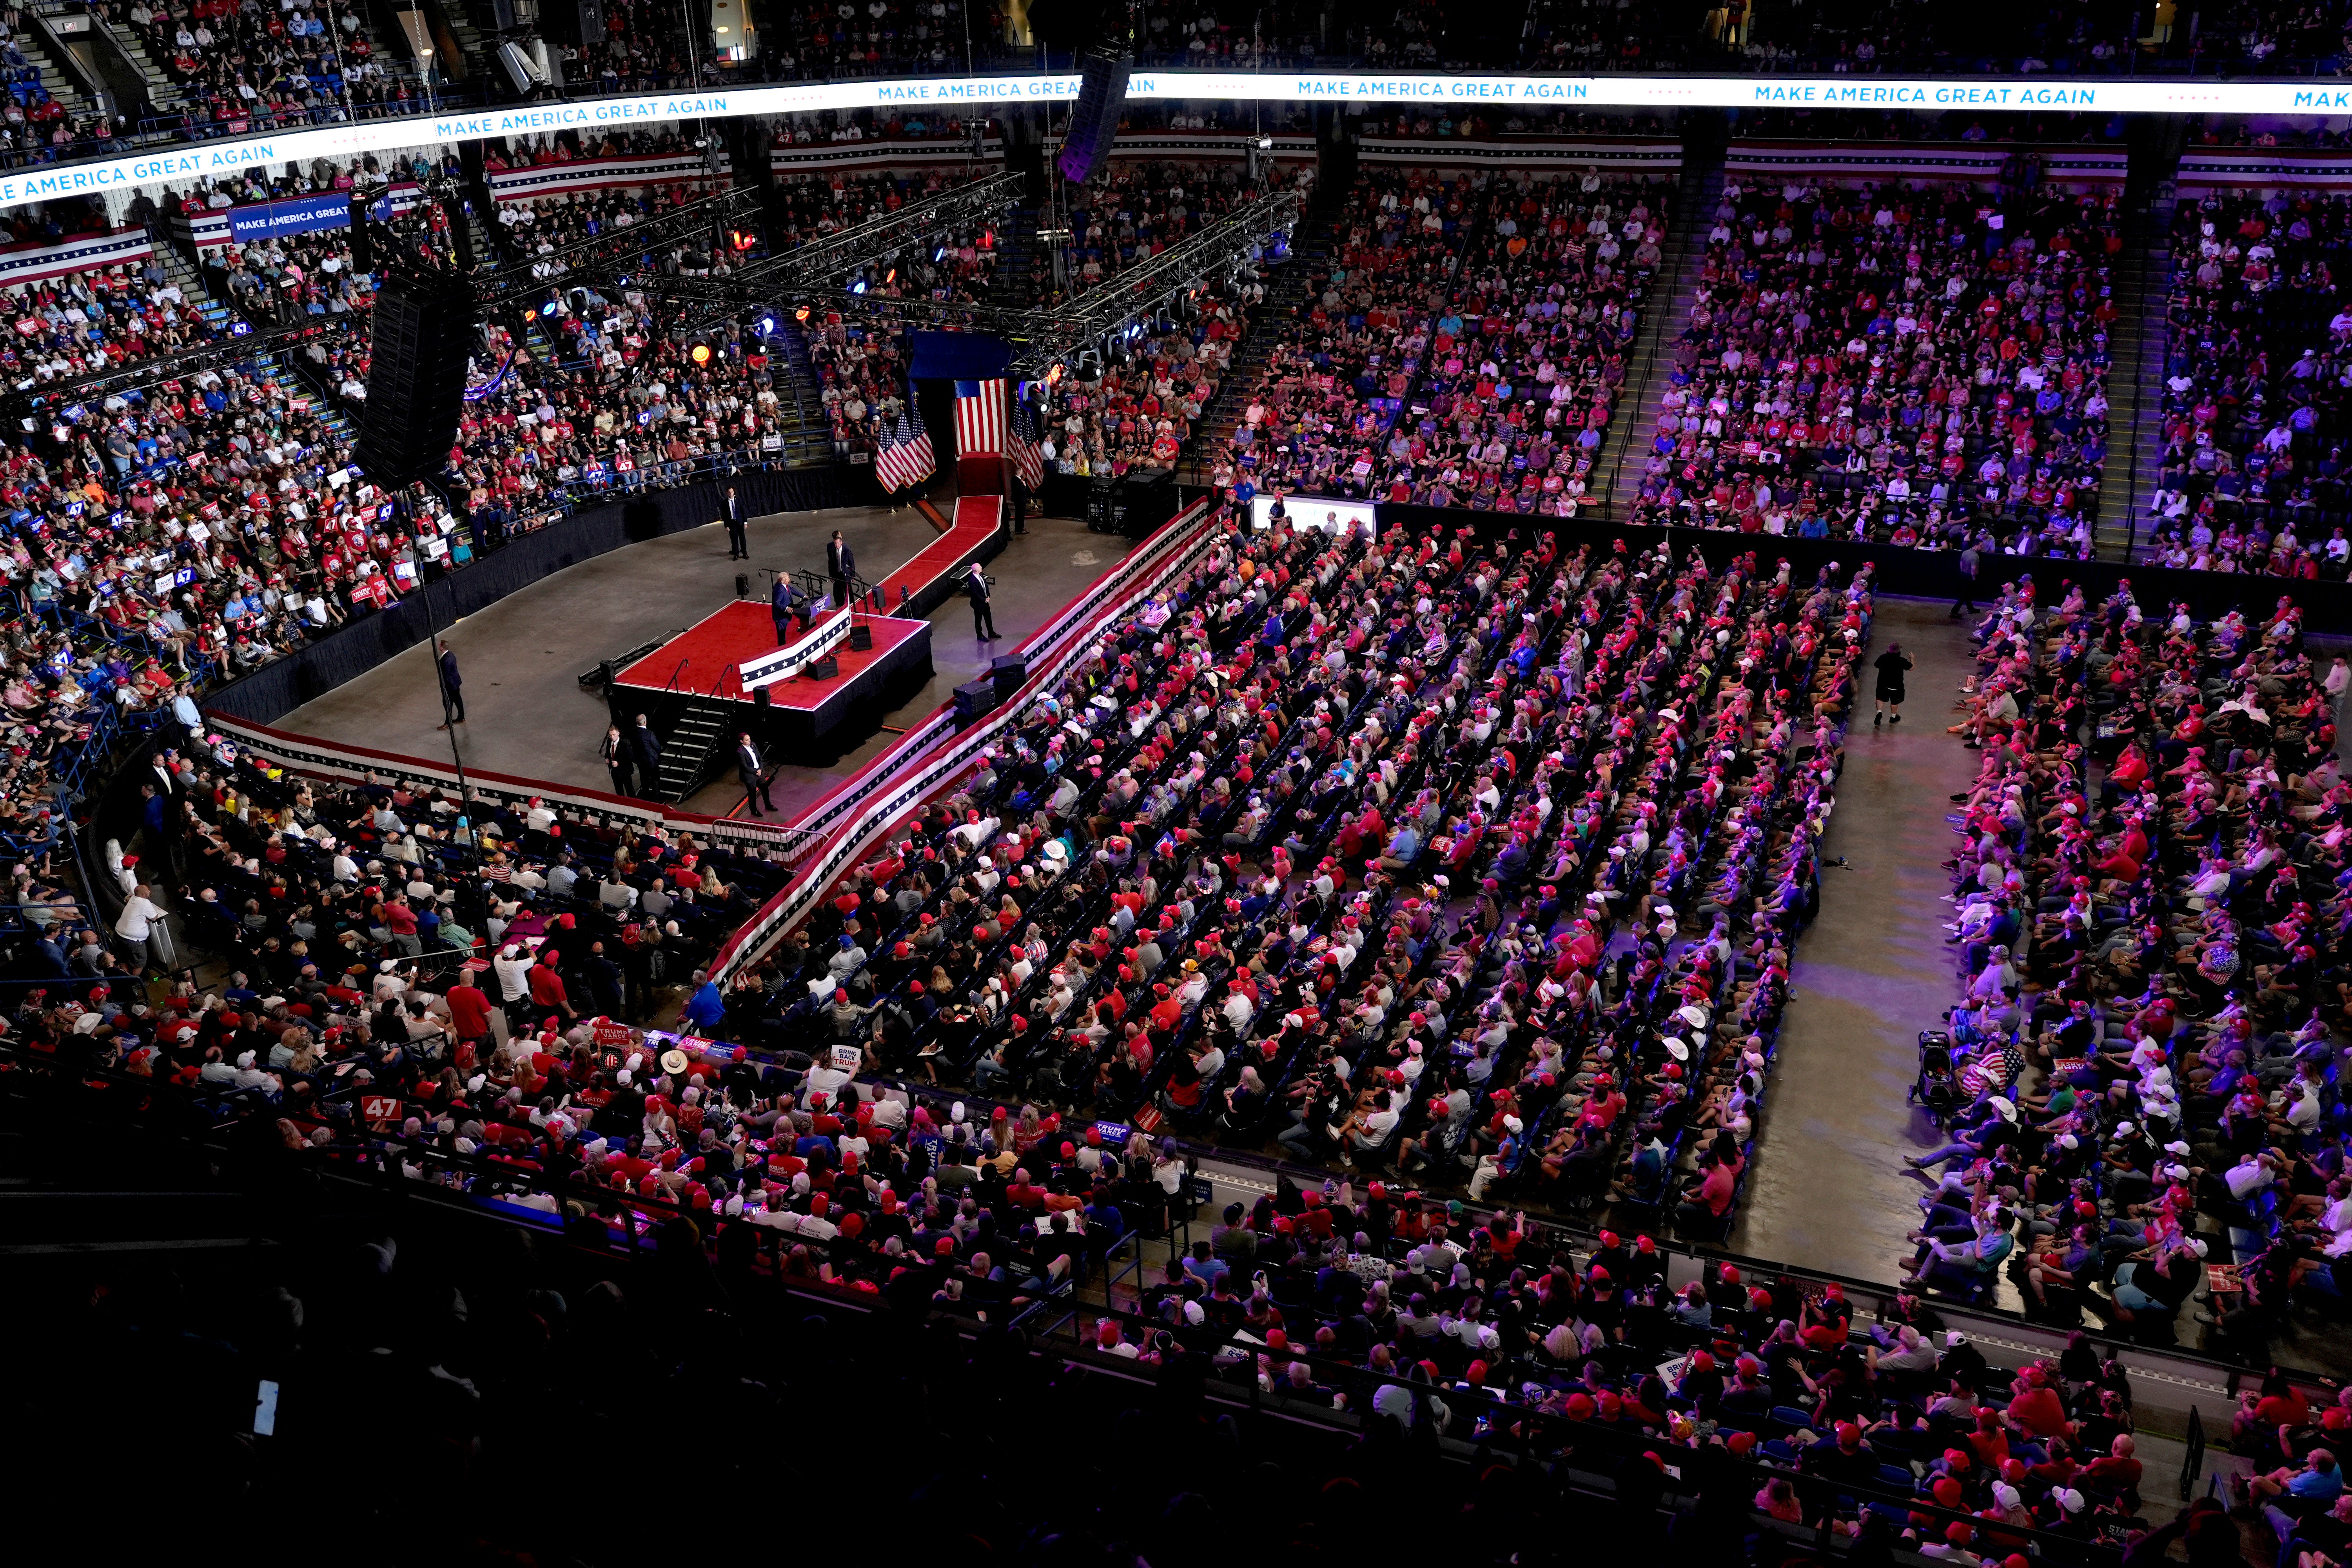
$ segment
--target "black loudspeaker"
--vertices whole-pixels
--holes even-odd
[[[471,292],[462,284],[395,277],[377,294],[372,330],[371,394],[364,407],[356,457],[362,473],[380,485],[395,489],[442,470],[456,438],[468,359],[477,331]]]
[[[873,647],[873,634],[870,623],[857,622],[852,625],[848,636],[848,646],[854,651],[867,651]]]
[[[601,0],[544,0],[540,8],[540,29],[542,37],[554,44],[577,47],[586,44],[603,42],[606,37]]]
[[[372,275],[376,268],[373,247],[373,229],[367,212],[368,203],[355,191],[350,198],[348,210],[349,243],[354,269],[360,273]]]
[[[748,598],[751,588],[751,579],[748,574],[740,573],[735,574],[734,583],[735,595],[738,599]]]
[[[1078,58],[1081,73],[1080,91],[1056,165],[1066,181],[1083,184],[1099,172],[1110,151],[1127,93],[1130,61],[1115,48],[1100,47],[1082,50]]]
[[[839,674],[838,658],[829,653],[810,662],[805,670],[806,677],[813,680],[823,680],[832,679]]]
[[[1001,703],[1009,700],[1025,682],[1027,674],[1025,655],[1017,652],[997,657],[992,660],[991,668],[997,701]]]
[[[952,693],[958,722],[968,722],[991,711],[997,706],[999,699],[996,685],[992,679],[982,679],[955,687]]]

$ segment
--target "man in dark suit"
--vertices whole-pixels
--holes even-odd
[[[971,604],[974,616],[976,637],[981,640],[997,640],[999,635],[993,624],[990,586],[980,562],[969,563],[963,587],[965,595]]]
[[[851,580],[856,574],[856,564],[853,552],[839,530],[835,530],[827,546],[827,571],[832,582],[832,595],[835,608],[845,606],[849,603]]]
[[[447,730],[452,722],[464,723],[467,718],[462,690],[462,679],[455,655],[443,638],[436,637],[437,672],[445,704],[445,721],[436,729]]]
[[[635,716],[634,728],[629,738],[638,774],[638,797],[652,798],[657,784],[661,748],[659,739],[648,725],[646,716],[641,713]]]
[[[731,486],[727,489],[723,510],[723,518],[730,542],[730,560],[748,560],[748,548],[745,509],[736,489]]]
[[[617,725],[611,725],[601,745],[601,755],[610,773],[614,794],[626,797],[636,794],[631,785],[635,748]]]
[[[749,732],[740,732],[736,759],[739,780],[746,794],[746,804],[754,818],[762,816],[762,809],[772,813],[776,810],[771,793],[771,787],[762,772],[762,759]]]
[[[774,578],[772,589],[772,617],[777,644],[780,647],[787,641],[793,616],[794,595],[790,576],[780,573]]]

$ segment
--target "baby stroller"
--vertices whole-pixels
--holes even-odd
[[[1922,1030],[1917,1037],[1919,1056],[1916,1078],[1906,1095],[1908,1101],[1923,1107],[1938,1128],[1948,1125],[1960,1100],[1953,1063],[1951,1036],[1942,1029]]]

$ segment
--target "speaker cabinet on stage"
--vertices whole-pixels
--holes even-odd
[[[993,679],[982,679],[954,687],[953,696],[956,716],[959,723],[968,722],[990,712],[999,704],[998,688]]]
[[[1011,700],[1026,679],[1027,674],[1025,655],[1018,652],[996,657],[992,660],[991,672],[994,686],[995,699],[999,704]]]
[[[814,681],[832,679],[839,673],[838,658],[834,655],[827,653],[811,661],[805,668],[806,677]]]
[[[382,487],[395,489],[440,470],[456,438],[467,363],[476,333],[472,298],[465,285],[394,277],[376,296],[372,328],[371,395],[364,407],[356,457],[362,473]]]
[[[848,634],[848,646],[854,651],[869,651],[873,646],[873,633],[870,623],[862,622],[853,622]]]

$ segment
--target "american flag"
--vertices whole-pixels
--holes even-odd
[[[875,471],[887,490],[894,491],[919,484],[931,475],[936,466],[928,432],[917,426],[908,412],[902,409],[895,431],[885,428],[880,437],[875,461]]]
[[[1006,415],[1008,385],[1003,378],[956,382],[956,437],[959,454],[963,458],[998,456],[1006,454]]]
[[[1013,402],[1010,437],[1011,455],[1019,482],[1028,490],[1034,492],[1041,488],[1044,476],[1043,460],[1034,419],[1024,399]]]

